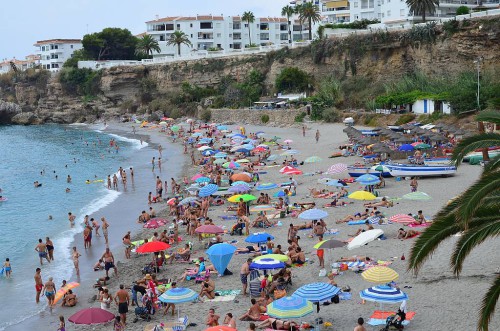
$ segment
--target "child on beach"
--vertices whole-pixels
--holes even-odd
[[[5,263],[4,261],[3,269],[5,272],[6,278],[10,278],[12,271],[11,265],[10,263],[10,259],[8,258],[7,257]]]

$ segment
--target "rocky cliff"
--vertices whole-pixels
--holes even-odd
[[[179,62],[170,64],[111,68],[103,71],[100,80],[100,94],[90,100],[64,92],[56,76],[51,77],[46,85],[42,88],[27,84],[17,84],[15,88],[15,100],[24,111],[31,114],[18,119],[18,123],[32,122],[36,123],[51,122],[66,123],[78,121],[92,121],[102,116],[113,117],[130,112],[132,104],[147,105],[143,99],[145,79],[154,85],[153,98],[158,95],[174,95],[178,93],[184,81],[202,87],[217,87],[228,75],[240,82],[252,68],[264,73],[267,91],[271,92],[276,77],[284,67],[295,66],[308,72],[317,80],[333,74],[342,77],[356,76],[367,77],[376,84],[396,79],[404,74],[419,72],[431,75],[448,75],[468,70],[474,70],[473,61],[479,56],[483,57],[483,69],[499,73],[500,53],[500,21],[498,17],[474,21],[469,21],[456,30],[440,27],[433,30],[434,35],[412,35],[408,32],[401,33],[376,32],[365,35],[356,35],[341,39],[328,39],[303,48],[287,49],[265,54]],[[5,98],[5,93],[0,88],[0,98]]]

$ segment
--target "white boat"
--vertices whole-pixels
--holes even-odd
[[[428,159],[424,159],[424,165],[429,166],[451,166],[452,164],[451,159],[449,158],[432,158]]]
[[[373,167],[367,166],[348,166],[348,174],[352,177],[358,177],[365,174],[370,174],[376,176],[380,176],[380,171],[374,170]],[[392,177],[391,173],[387,171],[383,171],[382,174],[383,177]]]
[[[421,177],[428,176],[445,176],[454,175],[458,169],[454,166],[428,166],[402,165],[404,164],[396,165],[391,165],[387,164],[386,167],[390,170],[390,174],[395,177],[403,177],[410,176],[408,177],[417,176]]]
[[[354,125],[354,119],[352,117],[348,117],[344,119],[343,122],[346,125],[350,126]]]

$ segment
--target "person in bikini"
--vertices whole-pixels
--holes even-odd
[[[380,202],[371,203],[367,203],[363,205],[366,207],[371,208],[380,206],[383,207],[391,207],[392,205],[393,204],[389,201],[388,201],[384,196]]]
[[[296,322],[290,321],[286,321],[278,319],[273,318],[269,318],[257,325],[257,328],[262,329],[271,328],[269,329],[276,330],[284,330],[297,331],[299,330],[299,326]]]
[[[79,278],[80,275],[79,268],[79,258],[81,255],[77,250],[77,248],[75,247],[73,247],[72,256],[73,261],[76,272],[76,274]]]
[[[51,276],[48,281],[44,284],[45,296],[47,297],[49,306],[50,307],[52,308],[54,304],[55,295],[56,291],[56,287],[53,281],[53,279]]]
[[[53,261],[54,259],[53,255],[54,249],[54,245],[52,241],[51,241],[49,237],[46,237],[46,246],[49,259]]]
[[[401,227],[398,231],[398,235],[397,235],[396,239],[406,239],[411,238],[420,234],[420,232],[413,230],[405,230],[402,228]]]

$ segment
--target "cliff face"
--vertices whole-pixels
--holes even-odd
[[[473,61],[479,56],[483,57],[482,69],[499,73],[500,53],[500,20],[496,18],[489,18],[478,21],[471,21],[450,36],[442,28],[438,29],[434,42],[414,41],[402,42],[406,35],[394,33],[380,33],[367,36],[355,36],[344,39],[331,39],[313,46],[290,50],[286,49],[267,54],[178,62],[173,64],[126,67],[117,67],[105,70],[102,74],[100,82],[101,93],[96,99],[84,101],[81,97],[67,96],[55,76],[51,78],[45,88],[41,89],[32,85],[18,84],[15,89],[16,102],[26,111],[32,112],[34,116],[33,122],[51,122],[66,123],[78,121],[91,121],[100,116],[118,116],[127,112],[128,108],[121,106],[126,102],[140,103],[145,78],[155,85],[155,95],[175,94],[179,92],[183,81],[202,87],[217,87],[225,77],[230,76],[239,81],[245,78],[250,70],[257,69],[265,75],[265,82],[270,92],[278,74],[285,67],[295,66],[309,73],[317,80],[333,74],[339,77],[346,77],[354,75],[368,77],[377,84],[398,78],[405,74],[419,72],[430,75],[449,75],[475,69]],[[0,89],[0,98],[4,97]]]

